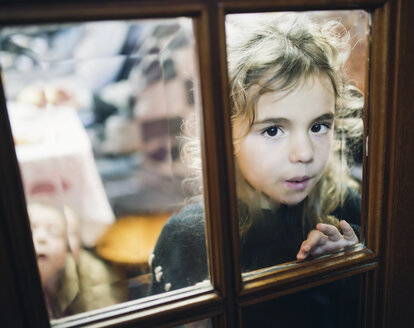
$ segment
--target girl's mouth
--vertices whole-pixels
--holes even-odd
[[[285,186],[289,189],[293,190],[294,191],[301,191],[305,189],[306,189],[309,184],[311,178],[307,176],[304,176],[300,177],[294,177],[288,180],[285,180]]]

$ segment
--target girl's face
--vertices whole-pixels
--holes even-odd
[[[333,138],[335,98],[333,87],[327,77],[316,75],[309,78],[302,84],[293,90],[270,93],[266,93],[259,98],[255,120],[251,128],[247,120],[241,117],[233,119],[233,136],[236,160],[241,173],[254,189],[262,192],[276,202],[289,205],[296,205],[306,198],[322,176],[326,168],[331,151]]]

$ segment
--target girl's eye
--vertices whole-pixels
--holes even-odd
[[[272,127],[266,129],[261,133],[264,134],[266,136],[270,137],[274,137],[281,133],[281,131],[280,127],[276,126],[272,126]]]
[[[312,126],[310,130],[314,133],[317,134],[323,134],[327,133],[328,129],[330,129],[330,124],[324,123],[320,123]]]

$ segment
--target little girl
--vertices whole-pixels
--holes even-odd
[[[350,84],[342,71],[349,54],[349,34],[338,21],[321,24],[307,20],[305,14],[268,14],[257,16],[247,15],[227,21],[228,63],[230,82],[234,155],[236,164],[237,192],[239,201],[241,264],[244,272],[323,254],[358,243],[360,216],[360,197],[357,184],[348,173],[351,156],[352,145],[360,143],[363,129],[362,120],[363,97],[358,89]],[[167,222],[160,236],[152,256],[152,270],[153,276],[150,293],[154,294],[193,285],[208,278],[204,225],[204,211],[201,203],[195,203],[186,207]],[[256,327],[271,326],[260,311],[254,313],[253,318],[262,317],[263,322],[252,321]],[[296,298],[291,305],[297,308],[299,303]],[[193,155],[198,151],[188,145]],[[278,324],[285,313],[280,313]],[[308,298],[302,295],[301,300]]]

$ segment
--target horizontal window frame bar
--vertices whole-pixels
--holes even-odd
[[[379,266],[378,256],[366,248],[353,251],[347,251],[333,255],[329,258],[315,259],[284,272],[274,272],[263,274],[244,283],[244,288],[238,298],[239,304],[251,304],[252,300],[260,296],[261,299],[266,298],[273,298],[292,293],[296,291],[315,286],[328,282],[341,279],[349,276],[374,270]]]
[[[200,16],[206,7],[203,1],[197,0],[193,1],[181,1],[174,5],[167,6],[162,2],[142,2],[132,1],[128,2],[122,1],[116,3],[116,5],[109,3],[82,2],[82,3],[68,1],[64,3],[57,3],[55,2],[47,4],[43,3],[39,4],[32,3],[16,4],[0,4],[0,27],[6,26],[25,25],[62,22],[72,22],[106,20],[121,20],[169,18],[180,17],[196,17]]]
[[[301,11],[324,10],[353,10],[362,9],[367,10],[381,7],[387,0],[362,0],[358,1],[350,0],[308,0],[281,0],[277,1],[273,0],[259,0],[252,3],[248,0],[220,0],[220,7],[224,10],[226,14],[239,13],[245,13],[265,11]]]
[[[217,295],[213,290],[206,292],[201,292],[194,288],[185,288],[193,290],[189,292],[181,290],[171,293],[168,297],[160,293],[161,298],[156,302],[147,302],[146,298],[142,304],[138,301],[134,301],[118,304],[117,309],[105,311],[104,309],[93,311],[95,315],[90,312],[61,319],[52,321],[51,327],[57,328],[80,327],[132,327],[157,327],[163,325],[163,322],[168,322],[168,325],[174,324],[178,325],[182,323],[211,317],[222,314],[224,307],[222,298]],[[135,306],[127,303],[139,303]]]

